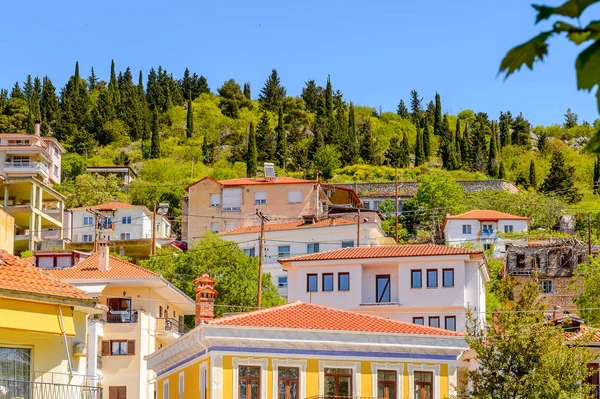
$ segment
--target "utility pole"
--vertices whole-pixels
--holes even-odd
[[[360,245],[360,229],[361,223],[360,208],[357,208],[358,217],[357,226],[357,247],[361,246]]]
[[[98,224],[98,216],[96,210],[93,211],[94,215],[94,252],[97,252],[98,248],[98,237],[99,233]]]
[[[397,244],[398,242],[398,220],[399,216],[398,195],[398,169],[396,166],[395,171],[395,240]]]
[[[591,225],[591,214],[588,214],[587,216],[588,228],[588,258],[591,262],[592,252],[592,245],[591,234],[592,230]]]
[[[154,204],[153,214],[152,219],[152,232],[151,249],[150,253],[151,255],[155,255],[156,237],[156,218],[157,214],[156,209],[156,204]]]
[[[256,209],[256,215],[260,218],[261,222],[260,234],[259,245],[259,260],[258,283],[257,307],[260,309],[261,308],[262,286],[262,273],[263,265],[264,243],[264,229],[265,221],[269,220],[264,214]]]

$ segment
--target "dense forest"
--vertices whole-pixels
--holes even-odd
[[[180,79],[160,66],[147,72],[116,71],[113,61],[108,82],[99,78],[92,67],[85,78],[78,65],[64,87],[56,88],[49,77],[26,76],[24,81],[0,92],[0,132],[33,132],[35,120],[41,120],[42,134],[56,137],[68,149],[63,161],[63,183],[59,189],[68,196],[67,206],[86,205],[109,200],[128,200],[149,206],[156,202],[169,202],[175,219],[180,213],[180,198],[186,185],[206,174],[219,179],[260,175],[262,161],[276,162],[278,174],[313,178],[318,170],[321,179],[332,182],[392,181],[396,167],[400,169],[400,180],[416,180],[435,171],[455,180],[499,178],[514,181],[524,192],[560,198],[565,210],[600,212],[594,190],[600,177],[600,164],[596,155],[585,152],[585,143],[600,126],[600,121],[579,121],[576,113],[567,109],[562,125],[532,126],[519,110],[508,110],[494,116],[476,110],[463,110],[456,115],[444,113],[442,93],[427,93],[427,98],[416,90],[400,94],[396,112],[385,112],[377,108],[355,104],[344,96],[328,75],[322,87],[316,80],[307,80],[300,96],[288,96],[276,70],[272,70],[257,95],[248,83],[241,84],[231,79],[212,89],[204,77],[186,69]],[[92,177],[84,174],[86,166],[113,165],[131,165],[140,176],[125,192],[116,179]]]

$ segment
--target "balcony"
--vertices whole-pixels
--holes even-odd
[[[138,312],[135,310],[124,310],[120,311],[112,310],[107,313],[106,318],[106,322],[115,324],[130,323],[137,323],[138,319]]]
[[[495,230],[491,229],[482,229],[481,231],[481,235],[484,237],[491,237],[495,235]]]
[[[162,341],[167,341],[169,342],[180,337],[190,330],[182,323],[174,319],[170,318],[156,318],[156,334],[161,337]]]
[[[5,172],[13,172],[21,174],[28,173],[40,173],[47,177],[49,176],[49,168],[47,164],[43,162],[29,161],[5,161],[4,168]]]
[[[63,384],[40,382],[0,379],[0,393],[3,393],[2,399],[96,399],[102,399],[102,388],[94,386],[71,385]]]

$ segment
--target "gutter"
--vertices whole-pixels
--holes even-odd
[[[57,296],[45,294],[40,294],[15,290],[0,289],[0,295],[8,298],[12,298],[50,303],[59,305],[80,306],[95,309],[97,308],[98,302],[95,298],[85,299],[81,299]]]

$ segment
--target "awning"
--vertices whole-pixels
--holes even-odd
[[[77,288],[82,290],[93,296],[100,296],[102,292],[108,284],[77,284]]]
[[[61,320],[60,316],[59,305],[1,298],[0,301],[0,329],[6,329],[17,330],[62,335]],[[71,307],[62,305],[62,324],[67,335],[75,336],[75,326]]]

